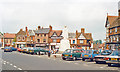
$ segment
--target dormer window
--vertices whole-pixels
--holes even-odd
[[[83,40],[80,40],[80,43],[83,43]]]

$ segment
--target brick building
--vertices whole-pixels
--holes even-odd
[[[71,36],[74,36],[71,39],[69,38],[70,39],[70,46],[71,48],[81,48],[85,50],[87,50],[90,49],[90,47],[93,45],[93,39],[92,39],[92,34],[91,33],[85,33],[85,29],[84,28],[81,28],[81,32],[79,32],[76,30],[76,33],[75,34],[73,33],[73,34],[71,34]],[[70,34],[69,34],[70,35]],[[70,37],[70,36],[69,37]],[[74,37],[75,36],[75,37]]]

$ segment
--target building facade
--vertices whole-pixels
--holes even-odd
[[[13,41],[15,37],[15,34],[9,33],[4,33],[4,34],[2,38],[2,44],[4,42],[4,46],[13,46]],[[3,41],[3,40],[4,40],[5,41]]]
[[[42,26],[42,29],[39,25],[38,28],[35,32],[35,46],[38,47],[49,48],[49,34],[51,30],[52,32],[52,26],[50,24],[49,28],[43,28]]]
[[[83,28],[81,28],[81,32],[78,32],[76,29],[76,34],[74,34],[72,35],[76,37],[74,38],[73,36],[73,39],[70,39],[70,44],[71,48],[78,48],[82,49],[87,50],[91,48],[92,45],[93,47],[93,43],[92,34],[90,33],[85,33],[85,29]]]
[[[62,31],[63,30],[52,30],[49,35],[49,48],[50,50],[59,49],[60,45],[60,42],[62,38],[63,40]]]
[[[115,49],[119,47],[120,47],[120,9],[119,12],[119,16],[109,16],[107,13],[106,25],[105,23],[106,31],[106,45],[107,47],[105,48],[111,49]]]

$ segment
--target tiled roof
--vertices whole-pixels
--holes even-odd
[[[94,40],[92,38],[92,34],[91,33],[78,33],[77,39],[81,34],[83,34],[83,36],[87,39]]]
[[[40,33],[49,33],[50,29],[51,28],[42,28],[44,29],[37,30],[34,32],[39,34]]]
[[[36,33],[32,30],[30,30],[28,31],[30,36],[34,36],[35,34]]]
[[[54,34],[52,33],[56,33],[58,37],[59,36],[62,34],[62,30],[52,30],[50,33],[50,37]]]
[[[107,19],[106,19],[106,24],[105,24],[105,27],[107,27],[108,22],[109,22],[110,25],[118,18],[118,16],[109,16],[108,14]],[[107,22],[107,21],[109,21]]]
[[[110,26],[110,28],[118,26],[120,26],[120,17],[117,17]]]
[[[76,37],[76,33],[68,33],[68,38],[75,38]]]
[[[4,38],[15,38],[15,34],[9,33],[4,33]]]
[[[16,35],[16,36],[19,35],[26,35],[26,32],[21,29],[20,30]]]

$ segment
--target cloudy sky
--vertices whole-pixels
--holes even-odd
[[[93,38],[94,40],[101,39],[105,39],[105,22],[107,14],[108,12],[110,16],[111,15],[118,15],[118,1],[120,0],[1,0],[0,3],[0,31],[5,32],[14,33],[16,33],[20,30],[19,29],[23,28],[24,29],[27,25],[28,29],[36,29],[38,25],[42,26],[43,27],[49,27],[49,25],[52,25],[55,30],[59,29],[59,30],[64,28],[65,24],[68,28],[70,33],[71,32],[75,32],[77,29],[80,33],[81,29],[81,28],[85,28],[86,30],[84,31],[92,33]]]

